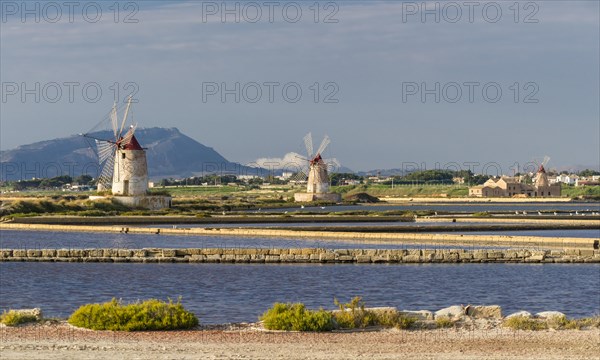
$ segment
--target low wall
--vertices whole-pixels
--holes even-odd
[[[559,251],[541,250],[471,250],[457,249],[447,250],[395,249],[391,250],[373,249],[351,249],[331,250],[315,248],[273,249],[230,249],[208,248],[174,249],[10,249],[0,250],[0,261],[38,261],[61,262],[121,262],[154,263],[158,262],[175,263],[342,263],[600,263],[600,250],[588,250],[568,249]]]

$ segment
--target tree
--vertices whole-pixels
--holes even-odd
[[[79,184],[80,185],[88,185],[92,183],[93,181],[93,177],[89,175],[85,174],[79,176],[74,179],[74,182]]]

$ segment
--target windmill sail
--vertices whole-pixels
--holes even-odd
[[[323,140],[316,153],[317,155],[321,155],[325,149],[329,144],[330,143],[330,139],[326,134]]]
[[[313,147],[312,134],[309,132],[304,138],[305,145],[307,153],[308,158],[311,158],[313,154]]]

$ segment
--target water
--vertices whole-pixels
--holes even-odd
[[[320,207],[306,207],[302,209],[298,207],[291,208],[271,209],[261,210],[264,212],[296,212],[300,213],[305,212],[330,212],[366,210],[375,211],[386,211],[390,210],[415,211],[426,210],[457,213],[468,213],[488,211],[489,212],[506,212],[525,211],[533,213],[540,211],[562,211],[573,212],[577,211],[582,212],[600,212],[600,202],[578,203],[550,202],[551,203],[420,203],[396,205],[369,205],[327,206],[323,209]],[[256,212],[256,210],[252,210],[248,212]]]
[[[105,263],[0,263],[0,309],[41,307],[46,316],[66,317],[82,304],[108,301],[114,297],[129,301],[152,298],[166,299],[182,296],[184,306],[199,316],[201,323],[252,322],[275,302],[303,302],[310,308],[324,307],[332,310],[334,297],[346,302],[355,295],[361,295],[369,306],[395,306],[401,309],[427,309],[432,311],[455,304],[497,304],[502,306],[505,315],[522,309],[532,312],[556,310],[573,317],[591,316],[600,313],[600,266],[592,264],[432,264],[370,265],[346,264],[320,265],[280,264],[276,265],[224,264],[127,264]]]
[[[467,232],[461,231],[456,232],[456,234],[487,235],[497,235],[520,236],[530,236],[553,237],[568,237],[589,238],[593,238],[597,239],[600,238],[600,229],[586,229],[584,230],[520,230],[498,231],[471,231]]]
[[[275,227],[279,228],[300,227],[308,227],[312,226],[325,227],[339,226],[348,227],[367,227],[404,226],[408,227],[413,226],[444,226],[448,227],[473,225],[480,226],[482,222],[460,222],[440,221],[436,222],[432,221],[422,222],[402,222],[398,221],[370,222],[367,221],[363,222],[300,222],[278,223],[233,223],[229,224],[223,223],[193,224],[164,224],[148,225],[143,227],[158,228],[171,228],[175,227],[182,228],[264,228]],[[514,225],[514,223],[499,222],[492,225]],[[522,224],[528,224],[525,220]]]

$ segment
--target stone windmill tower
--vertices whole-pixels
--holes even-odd
[[[115,104],[110,114],[110,120],[113,132],[114,139],[99,139],[86,134],[82,135],[95,139],[101,171],[98,180],[98,191],[103,192],[110,189],[113,196],[113,199],[128,206],[152,209],[158,209],[170,206],[171,198],[164,196],[149,196],[148,191],[148,169],[145,149],[140,144],[135,136],[137,124],[133,124],[124,132],[132,100],[130,96],[122,121],[118,121],[117,109]]]
[[[537,173],[535,183],[534,182],[535,190],[534,195],[537,197],[556,197],[561,195],[561,188],[560,184],[550,184],[545,168],[550,159],[547,155],[543,161],[540,165]]]
[[[307,183],[307,189],[306,193],[295,193],[295,201],[306,202],[320,200],[337,202],[341,201],[341,196],[336,193],[329,193],[329,182],[328,163],[323,159],[322,154],[330,142],[330,138],[326,135],[314,155],[313,150],[312,134],[309,133],[305,136],[304,140],[308,157],[305,160],[308,166],[298,173],[305,178],[308,172]]]

